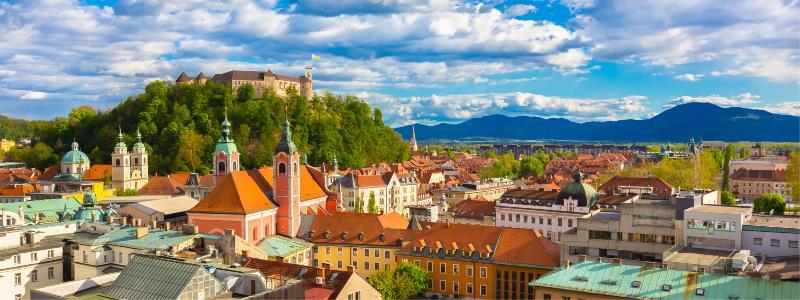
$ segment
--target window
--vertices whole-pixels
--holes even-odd
[[[364,262],[364,268],[365,270],[369,270],[369,262]]]
[[[440,280],[440,287],[439,287],[441,291],[446,291],[446,281],[444,280]]]
[[[662,291],[670,291],[671,289],[671,285],[667,284],[663,284],[662,287]]]
[[[466,283],[466,294],[472,294],[473,292],[473,287],[471,283]]]
[[[47,258],[53,258],[54,256],[54,250],[48,250],[47,254]]]
[[[37,270],[33,270],[30,275],[33,282],[37,282],[38,280],[38,272]]]
[[[22,298],[22,294],[16,294],[15,296],[15,300],[21,300]]]
[[[516,222],[520,222],[520,215],[518,214],[514,215],[516,216]]]
[[[453,275],[459,275],[459,265],[457,264],[453,264]]]
[[[472,277],[473,275],[473,267],[471,266],[466,266],[466,274],[468,277]]]
[[[384,250],[384,257],[387,259],[391,258],[390,257],[390,251],[388,250]]]
[[[343,262],[340,260],[338,260],[337,263],[337,267],[340,269],[344,268],[343,267]]]
[[[15,285],[21,285],[21,273],[17,273],[14,275],[14,277],[15,275],[14,280]]]
[[[528,217],[526,214],[523,218],[524,223],[528,223]]]
[[[55,277],[54,272],[54,267],[49,267],[48,270],[48,279],[53,279]]]
[[[88,256],[86,252],[87,251],[82,251],[82,255],[83,261],[84,263],[88,262]]]
[[[753,244],[756,245],[762,245],[762,238],[754,238],[753,240]]]
[[[440,273],[445,274],[446,274],[446,264],[444,263],[440,263]]]
[[[123,261],[122,262],[123,258],[121,251],[119,254],[119,262],[122,263]]]
[[[379,258],[380,256],[379,250],[375,249],[374,252],[374,257]]]
[[[551,300],[551,295],[549,294],[543,294],[543,300]]]
[[[15,255],[14,254],[13,259],[14,264],[19,264],[21,261],[21,259],[19,255]]]
[[[505,221],[505,215],[503,214],[501,214],[501,221]]]
[[[573,227],[573,221],[572,219],[568,219],[567,221],[568,227]]]
[[[486,278],[487,276],[487,268],[485,267],[481,267],[480,270],[480,278]]]
[[[547,225],[552,225],[552,219],[548,218],[547,221]]]
[[[780,247],[780,240],[776,239],[771,239],[771,247]]]
[[[278,169],[279,175],[284,176],[286,172],[286,165],[284,163],[280,163],[278,166]]]
[[[325,254],[329,254],[331,253],[330,248],[331,247],[325,247]]]
[[[558,226],[562,226],[562,218],[558,218],[557,221]]]
[[[428,261],[427,264],[427,270],[428,272],[432,272],[433,270],[433,263],[430,261]]]
[[[453,293],[458,293],[460,290],[459,282],[454,281],[453,284]]]
[[[369,249],[364,249],[364,255],[365,257],[369,257],[370,252]]]
[[[348,300],[360,300],[360,292],[362,291],[356,291],[352,293],[349,293],[348,296]]]
[[[341,247],[337,247],[337,253],[338,255],[342,255],[343,253],[343,248]],[[357,249],[355,248],[353,248],[353,256],[358,256],[356,255],[357,253]]]
[[[358,263],[357,265],[357,261],[353,261],[352,264],[353,268],[356,269],[357,269]]]
[[[570,300],[570,297],[566,296],[562,296],[562,300]]]
[[[798,248],[798,241],[789,241],[788,243],[788,247],[791,248]]]
[[[420,261],[419,260],[415,260],[414,263],[415,266],[419,267],[420,265]]]
[[[379,269],[380,271],[380,263],[376,263],[378,262],[374,263],[374,270],[378,271]]]
[[[542,225],[544,224],[543,219],[543,217],[539,217],[539,224]]]
[[[221,161],[219,162],[218,163],[218,174],[224,174],[226,171],[225,163]]]

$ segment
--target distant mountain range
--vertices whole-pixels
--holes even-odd
[[[431,126],[414,124],[417,140],[545,140],[596,141],[621,142],[685,142],[690,138],[721,141],[755,141],[800,142],[800,117],[776,114],[761,110],[735,107],[725,108],[709,103],[688,103],[673,107],[649,119],[577,123],[561,118],[545,118],[526,116],[511,117],[502,115],[491,115],[472,119],[456,124],[440,124]],[[395,128],[406,140],[410,137],[411,125]]]

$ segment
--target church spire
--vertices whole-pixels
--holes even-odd
[[[414,126],[413,124],[411,128],[410,143],[409,141],[410,150],[412,153],[418,151],[418,147],[415,134]]]
[[[292,155],[297,153],[296,147],[292,139],[291,126],[287,118],[284,123],[284,127],[279,144],[278,144],[276,149],[276,153],[281,152],[288,153],[286,154]]]

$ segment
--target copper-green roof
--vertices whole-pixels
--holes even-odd
[[[577,171],[573,176],[573,182],[569,184],[560,191],[557,198],[557,203],[563,205],[565,199],[571,198],[578,201],[578,206],[592,206],[596,200],[598,195],[595,189],[582,181],[583,174]]]
[[[61,216],[66,212],[73,213],[82,206],[76,199],[71,197],[69,198],[64,198],[37,200],[34,200],[22,202],[0,203],[0,210],[4,210],[15,214],[19,212],[20,206],[27,221],[32,222],[36,220],[36,215],[39,214],[39,221],[45,223],[62,221]]]
[[[257,246],[266,252],[269,256],[282,257],[288,256],[313,246],[314,245],[303,240],[290,238],[278,235],[272,235],[260,241]]]
[[[67,152],[62,158],[61,163],[89,163],[90,161],[86,154],[79,150],[79,146],[77,142],[72,143],[71,151]]]
[[[795,299],[800,293],[800,283],[775,280],[768,280],[755,277],[732,276],[728,275],[700,273],[658,268],[650,268],[621,264],[592,261],[585,261],[566,268],[559,269],[531,283],[535,287],[543,287],[589,293],[601,296],[612,296],[639,299],[782,299]],[[702,289],[703,295],[698,295],[698,289]],[[669,289],[665,291],[665,285],[669,285]],[[640,286],[635,287],[634,281]]]
[[[137,239],[135,236],[136,231],[136,227],[129,226],[102,235],[94,239],[87,241],[86,244],[95,245],[115,245],[129,248],[153,250],[154,249],[165,249],[170,246],[182,243],[194,238],[197,235],[184,233],[177,231],[167,231],[159,229],[149,229],[147,234]]]

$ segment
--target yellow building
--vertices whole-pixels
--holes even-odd
[[[529,287],[528,283],[548,273],[559,265],[559,247],[533,230],[465,224],[431,223],[424,222],[420,230],[412,231],[411,242],[404,245],[398,253],[398,261],[414,264],[429,272],[430,280],[426,293],[446,296],[485,299],[533,299],[533,289]]]
[[[332,215],[321,215],[304,217],[298,236],[315,245],[312,265],[319,267],[329,263],[331,269],[345,271],[349,266],[354,268],[357,274],[365,278],[379,271],[396,268],[396,255],[408,233],[408,221],[397,213],[393,212],[384,215],[339,212]]]
[[[15,147],[16,146],[16,142],[13,140],[0,139],[0,150],[4,152],[6,152]]]

